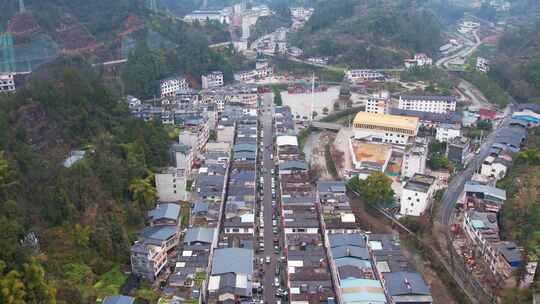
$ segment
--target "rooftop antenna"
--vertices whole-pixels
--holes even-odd
[[[24,0],[19,0],[19,11],[20,13],[24,13],[26,11],[24,3]]]

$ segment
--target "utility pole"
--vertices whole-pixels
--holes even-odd
[[[312,82],[311,99],[311,114],[310,112],[311,121],[315,120],[314,119],[314,96],[315,82],[314,73],[312,73]]]

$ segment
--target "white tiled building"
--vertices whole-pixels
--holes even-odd
[[[224,79],[223,74],[221,71],[214,71],[202,76],[201,79],[202,84],[202,88],[205,89],[224,86],[223,85],[224,83]]]
[[[373,94],[372,95],[368,97],[366,104],[366,112],[370,113],[381,114],[388,114],[389,102],[389,98],[390,96],[388,91],[380,91],[380,92]]]
[[[489,61],[486,59],[482,57],[477,57],[476,66],[476,70],[477,70],[483,73],[487,73],[489,70]]]
[[[398,108],[404,110],[411,110],[424,112],[437,113],[444,113],[454,112],[456,109],[457,101],[454,96],[413,96],[403,95],[399,97],[399,101]]]
[[[405,184],[402,190],[400,204],[401,202],[401,208],[400,212],[402,215],[413,216],[420,216],[424,213],[431,203],[432,197],[434,193],[434,185],[436,178],[431,176],[420,174],[414,174]]]
[[[459,124],[442,124],[436,127],[436,140],[440,142],[447,142],[452,139],[461,136],[461,128]]]
[[[187,200],[187,190],[186,192],[187,177],[184,170],[172,168],[168,168],[160,173],[155,173],[155,180],[158,200],[162,202],[177,202],[183,200]]]
[[[14,92],[16,89],[14,79],[14,74],[12,73],[1,73],[0,76],[0,93],[3,92]]]
[[[189,85],[185,78],[181,77],[172,77],[162,80],[160,83],[160,94],[162,98],[164,97],[168,97],[175,96],[178,92],[187,90],[189,89]]]
[[[415,54],[413,59],[406,59],[404,62],[406,68],[417,67],[431,66],[433,62],[432,59],[425,54],[423,53],[417,53],[419,54]]]
[[[384,75],[381,73],[377,71],[365,69],[358,69],[354,70],[346,70],[345,75],[349,81],[354,83],[358,82],[384,79]]]

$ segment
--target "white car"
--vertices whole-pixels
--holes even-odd
[[[277,277],[275,277],[274,283],[275,287],[279,287],[280,285],[279,278]]]

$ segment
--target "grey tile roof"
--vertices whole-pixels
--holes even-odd
[[[287,170],[294,169],[303,170],[307,170],[308,168],[308,166],[306,162],[304,161],[296,161],[292,160],[294,161],[287,161],[279,164],[279,170]]]
[[[345,183],[342,181],[319,181],[317,184],[317,191],[320,192],[344,192],[346,191],[345,187]]]
[[[177,233],[177,227],[172,225],[168,225],[164,226],[159,226],[147,227],[142,230],[140,234],[141,237],[148,239],[150,239],[162,241],[166,240],[172,236]]]
[[[235,153],[242,152],[254,152],[258,149],[257,148],[256,144],[242,143],[243,144],[238,144],[234,145],[234,151]]]
[[[477,192],[482,193],[498,198],[502,200],[506,200],[506,192],[505,190],[490,186],[486,185],[479,184],[475,184],[468,182],[465,185],[464,191],[467,192]]]
[[[400,95],[400,98],[404,100],[428,100],[443,101],[447,101],[454,102],[456,101],[456,97],[454,96],[441,96],[427,95],[423,96],[407,95]]]
[[[385,273],[384,276],[385,285],[388,291],[391,296],[412,295],[431,295],[430,290],[421,276],[421,275],[415,272],[393,272],[389,273]]]
[[[188,229],[185,235],[184,239],[184,243],[188,244],[191,243],[197,242],[206,243],[212,243],[213,238],[215,230],[214,228],[206,228],[200,227],[202,228],[192,228]]]
[[[252,275],[253,271],[253,249],[233,248],[222,248],[214,250],[214,255],[212,263],[212,275],[217,275],[229,273],[244,274]]]
[[[367,248],[353,245],[343,245],[345,246],[332,247],[331,250],[333,258],[336,259],[347,257],[349,257],[367,260],[370,259],[369,253]]]
[[[331,234],[328,236],[330,245],[332,248],[341,246],[350,245],[362,247],[366,247],[366,240],[364,236],[356,233],[352,234]]]
[[[180,212],[180,207],[178,204],[170,203],[161,203],[163,204],[158,204],[153,210],[148,211],[148,216],[153,220],[164,219],[177,220],[179,216]]]
[[[389,113],[393,115],[398,115],[418,117],[422,121],[429,121],[439,123],[448,123],[452,124],[461,122],[461,116],[456,112],[445,114],[426,112],[410,110],[404,110],[397,108],[390,108]]]

